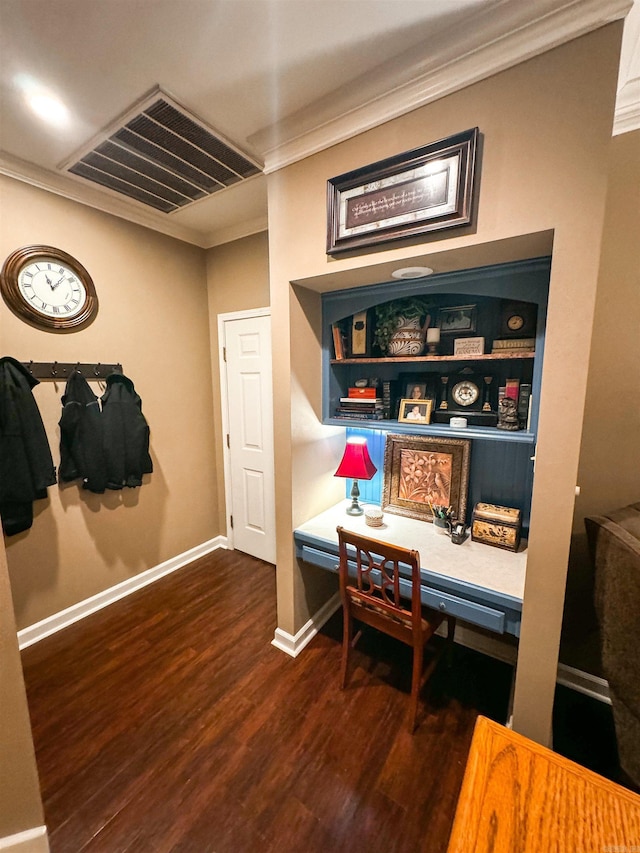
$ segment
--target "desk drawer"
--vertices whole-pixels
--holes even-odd
[[[421,600],[424,605],[440,612],[459,618],[497,633],[504,633],[505,613],[475,602],[459,598],[423,585],[421,592]]]
[[[303,545],[298,547],[298,557],[305,562],[318,567],[338,573],[339,557],[312,547],[308,545]]]

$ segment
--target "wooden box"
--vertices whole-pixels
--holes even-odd
[[[521,511],[515,508],[505,507],[487,503],[477,503],[472,514],[471,538],[475,541],[513,551],[517,551],[520,543],[521,529]]]

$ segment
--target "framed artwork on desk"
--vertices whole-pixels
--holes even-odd
[[[383,511],[425,521],[433,521],[432,505],[451,507],[457,521],[465,522],[470,464],[470,440],[428,436],[388,434],[386,439],[384,461],[384,481],[382,503]]]

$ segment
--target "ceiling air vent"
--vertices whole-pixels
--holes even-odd
[[[143,103],[138,105],[113,127],[91,143],[90,148],[61,167],[69,172],[163,212],[170,213],[261,172],[261,167],[157,88]]]

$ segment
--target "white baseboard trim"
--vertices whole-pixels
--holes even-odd
[[[475,631],[468,626],[464,626],[457,623],[454,641],[469,648],[515,666],[517,662],[517,650],[514,646],[503,643],[498,637],[494,638]],[[556,682],[575,691],[607,704],[611,704],[608,682],[604,679],[587,672],[559,663],[558,665]],[[447,626],[441,626],[438,632],[444,634]]]
[[[557,673],[557,683],[584,694],[592,698],[607,704],[611,705],[608,681],[592,674],[569,666],[565,664],[559,663]]]
[[[0,851],[7,851],[7,853],[49,853],[49,846],[46,826],[40,826],[18,833],[0,838]]]
[[[294,658],[300,653],[341,605],[339,592],[337,592],[321,607],[294,636],[277,627],[271,644]]]
[[[156,581],[166,575],[181,568],[215,550],[227,547],[227,536],[218,536],[168,560],[67,608],[19,631],[18,636],[19,647],[21,650],[80,620],[122,598]]]

